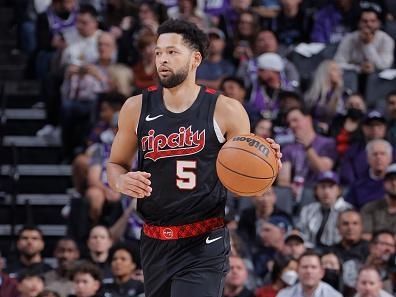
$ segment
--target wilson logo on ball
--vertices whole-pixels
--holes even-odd
[[[238,136],[233,138],[233,141],[247,142],[249,146],[253,147],[253,146],[259,150],[261,152],[267,157],[268,157],[270,151],[269,150],[267,146],[261,143],[257,140],[252,138]]]

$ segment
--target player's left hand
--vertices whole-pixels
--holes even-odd
[[[273,148],[275,150],[277,159],[278,159],[278,169],[281,169],[282,167],[282,161],[281,163],[282,154],[280,149],[280,145],[277,143],[271,138],[266,138],[266,141],[270,143],[272,149]]]

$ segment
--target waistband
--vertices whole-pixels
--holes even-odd
[[[190,224],[175,226],[159,226],[144,224],[143,229],[144,234],[151,238],[163,240],[172,240],[191,237],[198,236],[217,229],[224,227],[224,218],[211,218],[209,219],[195,222]]]

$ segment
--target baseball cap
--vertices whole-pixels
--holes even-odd
[[[208,36],[213,35],[214,35],[223,40],[225,40],[225,34],[220,29],[216,28],[209,28],[207,32]]]
[[[283,216],[277,215],[273,215],[266,221],[269,223],[276,226],[277,227],[284,230],[286,233],[290,231],[292,227],[291,224],[287,218]]]
[[[274,71],[280,72],[284,70],[284,63],[282,59],[278,54],[274,53],[264,53],[257,58],[257,64],[259,69],[273,70]]]
[[[339,184],[339,178],[337,174],[335,172],[331,171],[324,171],[326,172],[322,172],[318,175],[317,182],[317,183],[326,182],[332,182],[335,184]]]
[[[379,121],[383,123],[386,123],[386,119],[383,114],[378,111],[374,110],[369,112],[368,112],[365,117],[363,122],[364,124],[368,124],[373,121]]]
[[[286,235],[284,242],[287,243],[292,240],[294,240],[298,241],[303,244],[305,243],[305,241],[302,235],[299,231],[295,230],[292,231]]]
[[[394,164],[389,165],[386,170],[385,174],[385,178],[386,178],[392,175],[396,175],[396,163],[392,163]]]

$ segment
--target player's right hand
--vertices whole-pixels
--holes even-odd
[[[126,195],[137,198],[142,198],[150,196],[152,191],[151,184],[150,178],[151,174],[146,172],[137,171],[135,172],[130,172],[120,175],[116,183],[116,187],[118,191]]]

